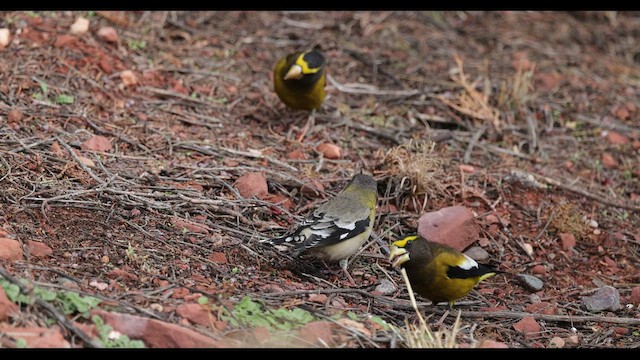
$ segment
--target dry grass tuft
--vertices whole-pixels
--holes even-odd
[[[459,348],[458,344],[456,340],[457,335],[460,329],[460,315],[459,313],[453,325],[450,329],[444,328],[438,330],[434,333],[430,328],[428,324],[422,321],[417,324],[411,324],[405,319],[405,328],[393,328],[404,341],[403,346],[407,348]]]
[[[411,141],[408,143],[394,147],[388,150],[384,157],[383,161],[384,167],[383,172],[392,177],[401,178],[408,178],[411,182],[411,195],[418,195],[425,194],[427,190],[434,191],[441,191],[444,187],[440,180],[444,172],[442,165],[444,159],[434,154],[435,142],[427,142],[415,143]]]
[[[520,62],[519,62],[515,73],[510,81],[503,81],[501,84],[500,92],[498,96],[497,103],[499,107],[507,105],[514,109],[518,107],[523,106],[534,99],[533,88],[533,76],[535,68],[534,64],[530,64],[530,69],[524,71],[524,65]],[[509,87],[507,83],[512,84]]]
[[[451,329],[442,328],[434,333],[424,319],[418,309],[413,292],[411,284],[407,276],[405,268],[400,271],[407,287],[412,305],[417,315],[419,322],[417,325],[411,324],[405,319],[405,328],[393,328],[396,333],[404,340],[403,345],[408,348],[458,348],[456,338],[460,328],[460,318],[461,312],[459,312]]]
[[[481,92],[476,89],[478,81],[470,82],[464,72],[462,59],[456,55],[454,59],[455,60],[457,69],[452,76],[453,81],[462,88],[452,99],[442,95],[436,97],[441,101],[448,106],[457,111],[472,118],[491,123],[496,132],[500,132],[502,127],[500,116],[500,112],[490,104],[489,99],[490,94]]]
[[[573,204],[565,202],[557,205],[552,208],[553,217],[550,223],[551,227],[556,229],[560,233],[571,233],[579,240],[586,236],[591,230],[588,224],[584,220],[578,208]]]

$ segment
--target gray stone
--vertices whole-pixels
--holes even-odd
[[[478,262],[482,263],[487,261],[490,257],[490,255],[487,251],[482,248],[478,246],[473,246],[464,252],[465,254]]]
[[[395,285],[389,280],[385,278],[386,279],[381,279],[379,284],[378,284],[374,290],[379,292],[383,295],[388,295],[394,293],[397,289]]]
[[[522,285],[526,288],[532,291],[538,291],[542,289],[544,285],[543,281],[536,277],[531,275],[523,274],[520,274],[516,275]]]
[[[621,308],[620,301],[620,296],[618,291],[616,288],[607,285],[602,287],[597,290],[595,294],[591,296],[583,297],[582,298],[583,303],[588,310],[594,312],[609,310],[613,311],[617,310]]]

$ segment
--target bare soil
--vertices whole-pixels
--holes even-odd
[[[490,254],[490,262],[502,270],[535,275],[545,281],[543,290],[533,293],[503,275],[486,280],[447,314],[447,307],[419,299],[421,310],[434,328],[450,328],[461,309],[461,326],[456,339],[463,348],[489,338],[514,348],[551,347],[554,336],[564,340],[564,347],[638,348],[640,336],[640,313],[631,291],[640,285],[640,194],[638,160],[640,145],[640,14],[636,12],[331,12],[5,12],[0,27],[10,29],[12,43],[0,52],[0,221],[6,237],[20,241],[25,255],[21,260],[1,260],[5,272],[43,287],[78,291],[103,298],[102,308],[176,323],[218,339],[239,331],[213,312],[215,327],[195,324],[176,315],[176,308],[204,297],[231,308],[246,295],[275,309],[300,307],[324,317],[352,312],[362,328],[343,321],[333,328],[333,347],[385,348],[403,346],[398,337],[364,320],[369,313],[399,327],[417,321],[401,276],[386,260],[387,243],[415,229],[421,213],[461,204],[475,211],[481,235],[477,243]],[[318,204],[337,193],[355,172],[370,172],[378,181],[381,198],[372,242],[349,264],[355,287],[334,266],[302,262],[257,243],[260,239],[283,234]],[[271,70],[280,55],[319,45],[328,60],[328,97],[303,141],[297,140],[309,114],[286,109],[272,90]],[[619,290],[621,308],[595,313],[588,311],[581,300],[606,284]],[[269,195],[245,198],[237,191],[236,181],[247,173],[264,173]],[[21,306],[22,315],[5,320],[16,327],[47,326],[45,311],[36,304]],[[526,336],[512,326],[533,311],[541,331]],[[316,148],[325,142],[340,146],[342,159],[327,159]],[[80,15],[90,19],[89,32],[72,36],[69,29]],[[100,150],[85,142],[96,135],[107,138],[112,148]],[[33,256],[29,242],[43,243],[53,251],[50,255]],[[113,43],[98,35],[99,28],[114,27],[118,37]],[[564,248],[558,233],[574,234],[576,247]],[[386,278],[397,286],[390,294],[375,289]],[[87,346],[71,330],[63,336],[76,346]],[[547,313],[532,309],[531,304],[542,301],[552,305]]]

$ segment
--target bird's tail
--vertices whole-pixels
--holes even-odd
[[[271,245],[281,245],[281,244],[290,242],[292,237],[290,234],[286,234],[286,235],[278,237],[260,240],[259,242],[264,244]]]

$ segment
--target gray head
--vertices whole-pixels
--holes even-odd
[[[364,174],[359,174],[354,176],[349,185],[357,185],[375,190],[377,193],[377,184],[376,180],[372,177],[368,175]]]

